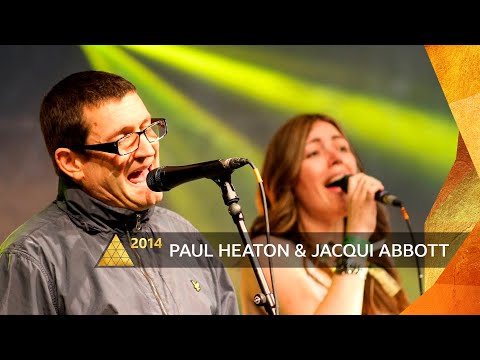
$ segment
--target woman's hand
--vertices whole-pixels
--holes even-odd
[[[374,198],[376,192],[384,190],[383,184],[377,179],[363,173],[359,173],[349,177],[347,200],[348,205],[347,226],[346,232],[352,233],[356,236],[361,237],[367,240],[374,231],[376,226],[376,218],[377,214],[376,201]]]

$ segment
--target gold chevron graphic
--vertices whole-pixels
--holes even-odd
[[[133,267],[134,265],[124,247],[120,241],[119,237],[115,234],[103,255],[99,261],[96,267]]]
[[[444,234],[445,242],[449,242],[451,246],[450,261],[446,265],[432,263],[427,265],[425,278],[427,291],[401,313],[406,315],[425,314],[459,315],[480,314],[480,179],[480,143],[478,139],[480,135],[480,72],[478,71],[480,63],[480,45],[425,45],[429,57],[459,130],[456,159],[425,223],[425,232]]]

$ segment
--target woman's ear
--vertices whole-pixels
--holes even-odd
[[[78,154],[70,149],[66,148],[58,148],[55,152],[55,160],[60,170],[74,180],[80,181],[84,176],[83,171],[83,163],[81,155]]]

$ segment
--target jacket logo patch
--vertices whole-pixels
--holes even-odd
[[[119,237],[115,234],[107,248],[104,252],[97,265],[97,267],[133,267],[134,265],[124,247],[120,241]]]
[[[191,282],[195,290],[198,292],[201,290],[200,284],[196,281],[195,280],[191,280]]]

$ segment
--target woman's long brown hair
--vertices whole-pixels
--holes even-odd
[[[300,170],[301,163],[304,157],[304,149],[307,137],[311,130],[314,123],[318,121],[323,121],[331,124],[339,130],[341,134],[347,138],[344,132],[334,119],[324,114],[302,114],[292,118],[277,130],[268,145],[262,170],[262,177],[266,194],[270,228],[271,232],[297,242],[301,242],[297,204],[294,189]],[[366,279],[362,314],[375,314],[384,313],[397,314],[404,310],[409,304],[407,294],[403,288],[393,297],[387,294],[379,283],[370,276]],[[370,238],[371,243],[387,238],[391,230],[390,221],[385,206],[377,203],[377,222],[375,231]],[[265,234],[266,227],[261,197],[258,191],[257,196],[257,207],[260,215],[255,218],[250,229],[251,238]],[[376,256],[369,258],[370,263],[383,268],[401,284],[400,277],[390,257],[384,256],[380,257]],[[351,148],[356,159],[359,170],[363,172],[364,168],[353,148]]]

